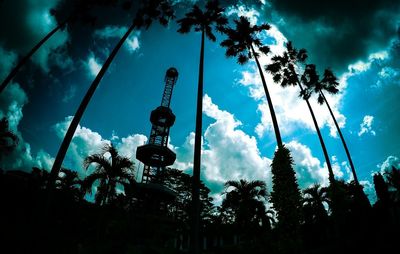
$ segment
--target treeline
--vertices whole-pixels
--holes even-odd
[[[51,252],[56,253],[189,253],[192,205],[192,177],[178,169],[167,168],[158,175],[151,184],[142,184],[134,180],[135,167],[127,158],[121,157],[113,146],[106,145],[101,153],[88,156],[83,164],[88,173],[84,179],[79,178],[76,171],[62,169],[53,188],[49,185],[50,175],[46,170],[35,168],[29,173],[21,171],[0,171],[0,188],[2,206],[0,219],[3,232],[1,249],[21,253]],[[201,236],[203,253],[313,253],[346,253],[372,250],[377,253],[384,253],[395,246],[400,224],[400,170],[394,167],[384,174],[377,173],[373,176],[377,200],[372,206],[359,195],[358,185],[352,182],[335,181],[334,185],[323,187],[317,184],[301,191],[299,196],[289,193],[290,188],[281,190],[280,194],[268,193],[266,184],[260,180],[251,181],[243,180],[226,182],[221,205],[215,206],[209,189],[201,182],[200,186]],[[299,207],[290,210],[282,206],[287,198]],[[282,179],[273,179],[275,185],[286,180]]]

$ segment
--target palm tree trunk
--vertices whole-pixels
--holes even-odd
[[[60,29],[70,20],[68,19],[61,23],[51,31],[41,40],[29,51],[27,55],[25,55],[11,71],[2,83],[1,82],[0,89],[0,95],[15,76],[18,72],[22,66],[24,66],[34,53],[47,41]]]
[[[349,161],[350,166],[352,171],[353,177],[356,184],[357,185],[359,185],[359,183],[355,169],[353,163],[351,156],[344,138],[342,134],[341,130],[334,115],[332,110],[325,96],[321,90],[320,93],[324,100],[328,108],[330,113],[338,132],[342,142],[345,149],[346,154]]]
[[[199,72],[198,83],[197,100],[196,123],[194,153],[193,177],[192,196],[192,206],[193,210],[192,219],[192,238],[191,236],[192,244],[192,253],[196,254],[200,253],[200,203],[199,193],[200,179],[201,155],[201,148],[202,126],[202,114],[203,92],[203,81],[204,53],[205,33],[203,28],[201,36],[201,46],[200,55]]]
[[[334,174],[332,168],[327,150],[323,139],[314,113],[312,108],[310,104],[308,99],[305,99],[306,102],[312,117],[313,122],[319,138],[324,155],[327,165],[329,173],[329,180],[331,184],[334,183]],[[304,90],[300,82],[297,79],[297,82],[300,88],[301,92],[305,91]]]
[[[103,65],[101,69],[89,88],[87,92],[77,110],[73,118],[60,147],[53,165],[50,176],[49,187],[53,184],[58,174],[67,151],[77,127],[89,102],[104,75],[114,58],[125,41],[136,25],[132,24],[113,50]]]
[[[254,48],[252,44],[250,44],[251,50],[257,65],[262,82],[264,90],[266,95],[269,108],[272,119],[274,129],[278,147],[279,148],[283,147],[283,144],[276,116],[272,102],[266,83],[264,75],[262,69],[255,52]]]

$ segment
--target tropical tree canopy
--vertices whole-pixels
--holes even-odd
[[[266,199],[267,195],[266,185],[265,182],[257,180],[249,181],[242,179],[238,181],[228,181],[225,183],[226,195],[225,199],[223,200],[222,207],[224,209],[230,209],[233,211],[235,219],[235,223],[242,227],[246,226],[257,225],[262,225],[263,222],[265,222],[266,211],[264,203]]]
[[[82,183],[82,187],[84,191],[90,194],[92,193],[92,187],[98,182],[96,195],[95,197],[96,203],[103,205],[113,201],[117,195],[117,183],[121,186],[128,182],[134,185],[135,181],[134,174],[135,169],[134,164],[130,159],[119,155],[117,149],[112,145],[105,145],[103,148],[101,153],[90,155],[84,161],[84,166],[87,171],[91,164],[95,164],[94,171],[85,178]]]
[[[237,62],[240,64],[244,64],[248,62],[248,60],[254,57],[258,57],[258,53],[252,51],[252,47],[254,46],[258,48],[258,50],[264,54],[268,54],[270,51],[269,47],[264,45],[258,35],[262,32],[270,29],[270,25],[266,24],[258,25],[251,25],[250,21],[245,17],[241,16],[238,20],[234,20],[235,28],[228,28],[224,30],[224,32],[228,38],[221,42],[221,46],[226,47],[226,53],[225,53],[227,57],[237,57]]]
[[[274,82],[279,84],[283,87],[292,86],[296,86],[299,82],[296,70],[298,63],[304,63],[308,57],[305,49],[298,50],[294,48],[292,43],[290,40],[286,45],[286,51],[281,56],[277,55],[272,57],[272,63],[266,66],[266,71],[272,74]]]
[[[315,221],[319,221],[322,219],[326,219],[327,217],[327,212],[324,205],[329,203],[329,201],[326,188],[322,188],[319,184],[315,184],[302,191],[304,192],[303,193],[303,202],[304,206],[308,207],[312,213],[312,220]]]
[[[213,27],[214,25],[217,31],[222,32],[226,29],[225,27],[228,22],[227,18],[223,16],[224,8],[220,7],[218,0],[211,0],[207,2],[205,11],[202,11],[198,5],[194,5],[191,11],[185,14],[185,17],[177,21],[180,26],[178,32],[183,34],[188,33],[193,29],[197,32],[204,32],[208,39],[212,41],[216,41],[216,37],[213,32]]]

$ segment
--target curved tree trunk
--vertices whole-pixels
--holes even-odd
[[[75,132],[78,125],[95,91],[108,68],[121,47],[136,25],[132,24],[120,40],[107,59],[96,77],[89,88],[77,110],[67,131],[64,138],[62,143],[59,149],[50,173],[49,187],[52,186],[58,174],[67,151]]]
[[[196,254],[200,253],[200,233],[199,235],[200,227],[200,199],[199,195],[200,179],[201,155],[201,148],[202,126],[202,114],[203,92],[203,81],[204,53],[205,33],[203,28],[201,36],[201,48],[200,53],[199,74],[198,81],[197,102],[195,135],[194,154],[193,176],[192,195],[192,206],[193,210],[192,219],[192,239],[191,237],[192,245],[192,253]]]
[[[342,142],[345,149],[346,154],[351,168],[354,180],[357,185],[359,185],[359,183],[355,169],[353,163],[351,156],[344,138],[342,134],[341,130],[338,124],[331,108],[325,96],[321,90],[320,93],[324,100],[328,108],[330,113],[338,132]]]
[[[329,180],[331,184],[334,183],[334,174],[332,168],[327,150],[318,125],[315,115],[311,106],[308,99],[305,99],[306,102],[312,117],[313,122],[319,138],[323,152],[328,169],[329,173]],[[301,92],[305,91],[304,90],[300,82],[298,80],[297,82],[300,88]]]
[[[276,116],[272,102],[266,83],[264,75],[262,69],[255,52],[253,45],[251,43],[250,47],[258,68],[261,78],[264,90],[266,95],[269,108],[272,119],[274,129],[278,147],[279,148],[283,147],[283,144]]]
[[[0,89],[0,95],[15,76],[21,68],[21,67],[25,65],[34,53],[47,41],[60,29],[70,20],[68,18],[67,20],[61,23],[51,31],[41,40],[29,51],[27,55],[25,55],[11,71],[2,83],[1,82]]]

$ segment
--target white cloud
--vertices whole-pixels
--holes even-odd
[[[140,134],[133,134],[126,137],[118,138],[111,140],[103,138],[99,133],[88,128],[78,125],[77,129],[72,140],[63,164],[65,166],[77,171],[84,177],[86,174],[83,169],[83,160],[89,155],[101,152],[101,150],[104,145],[113,143],[118,150],[121,156],[127,157],[133,161],[136,167],[140,166],[139,160],[136,160],[136,147],[142,145],[147,141],[147,136]],[[69,125],[72,120],[72,115],[63,119],[65,120],[54,125],[54,129],[58,137],[61,139],[63,138]]]
[[[363,180],[359,182],[363,187],[363,189],[369,200],[370,200],[371,204],[373,204],[375,203],[377,199],[375,190],[374,186],[370,181],[366,180]]]
[[[310,148],[302,144],[297,141],[292,141],[285,145],[291,152],[294,162],[294,166],[299,184],[301,188],[305,188],[315,183],[318,183],[325,186],[328,185],[328,170],[325,163],[324,163],[323,167],[318,158],[313,156]]]
[[[242,123],[234,117],[232,113],[220,109],[207,94],[203,100],[203,113],[214,120],[205,130],[203,138],[204,139],[202,151],[202,176],[206,183],[213,187],[214,194],[218,197],[218,192],[223,188],[223,183],[229,180],[247,179],[250,180],[262,180],[267,182],[268,189],[272,187],[271,182],[271,168],[270,170],[271,159],[266,157],[262,156],[258,147],[256,138],[249,135],[240,129]],[[326,163],[322,163],[319,159],[313,156],[310,148],[305,145],[293,140],[286,145],[291,152],[294,162],[294,166],[300,187],[305,188],[315,183],[319,183],[323,185],[328,185],[328,172]],[[180,164],[176,164],[177,168],[182,169],[191,169],[193,157],[194,133],[190,133],[185,142],[182,146],[176,148],[177,156]],[[346,170],[345,166],[345,162],[340,163],[333,157],[333,167],[335,175],[339,178],[345,177],[342,168]],[[219,190],[216,186],[220,186]]]
[[[28,101],[28,98],[26,94],[19,84],[15,83],[10,83],[6,89],[0,94],[0,118],[6,117],[9,122],[9,129],[18,136],[19,141],[14,150],[4,156],[0,156],[0,167],[6,170],[17,169],[28,170],[33,167],[38,167],[48,169],[52,163],[52,159],[50,155],[42,150],[39,150],[36,155],[31,152],[31,147],[29,143],[25,142],[18,129],[19,124],[23,116],[23,108]],[[7,58],[0,58],[0,65],[5,66],[4,73],[0,73],[0,77],[5,76],[11,66],[6,64],[2,65],[3,61],[7,62]]]
[[[258,19],[260,15],[260,13],[255,9],[244,5],[240,5],[238,6],[231,6],[226,9],[226,14],[227,16],[236,15],[239,17],[242,16],[247,17],[250,22],[253,25],[257,24]]]
[[[235,119],[233,115],[227,111],[221,110],[214,104],[209,96],[205,95],[203,101],[204,106],[203,111],[207,116],[215,120],[215,122],[209,125],[205,131],[204,136],[204,147],[202,159],[202,163],[204,170],[204,175],[207,181],[218,182],[222,184],[228,180],[237,180],[242,178],[252,180],[258,179],[270,182],[270,166],[271,160],[265,157],[261,156],[255,137],[250,136],[238,128],[241,126],[241,122]]]
[[[87,60],[84,64],[84,65],[88,72],[89,77],[96,77],[100,70],[102,66],[95,57],[93,52],[91,52]]]
[[[122,38],[122,37],[126,32],[128,28],[129,27],[121,26],[123,27],[117,26],[108,26],[102,29],[98,30],[97,29],[94,33],[95,36],[102,39],[117,38]],[[131,54],[132,53],[140,48],[139,38],[140,36],[140,31],[135,31],[131,33],[131,34],[127,39],[124,45],[128,50]]]
[[[82,166],[84,158],[91,154],[98,153],[105,144],[110,144],[110,141],[103,139],[99,133],[93,131],[88,128],[78,125],[66,155],[63,165],[67,167],[82,173]],[[58,137],[62,140],[71,122],[73,117],[69,116],[64,119],[65,120],[54,125],[54,129]]]
[[[380,170],[380,171],[383,175],[386,171],[391,170],[392,166],[397,167],[395,168],[400,168],[400,158],[399,158],[396,156],[391,155],[386,158],[386,160],[382,163],[377,165],[377,166]]]
[[[374,136],[376,135],[376,132],[372,129],[372,125],[373,123],[374,117],[369,115],[365,115],[362,122],[360,125],[360,129],[358,133],[358,136],[361,136],[365,134],[369,133]]]

